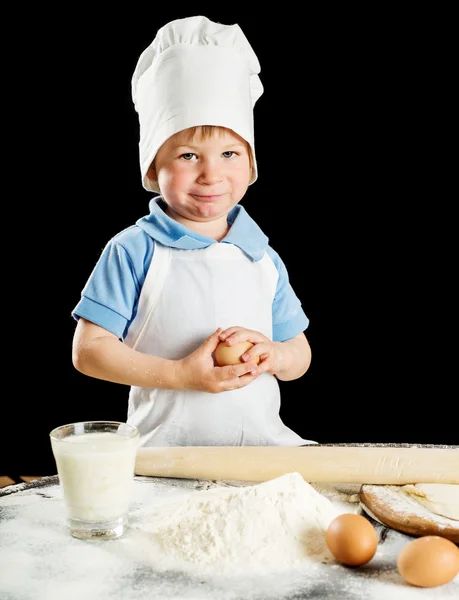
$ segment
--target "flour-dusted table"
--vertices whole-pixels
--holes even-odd
[[[413,538],[372,521],[378,533],[379,541],[377,553],[369,563],[357,568],[345,567],[337,563],[328,564],[317,563],[313,568],[289,569],[284,572],[229,575],[207,569],[204,575],[199,568],[157,568],[159,564],[151,554],[148,539],[141,526],[148,517],[149,507],[179,499],[195,491],[222,485],[231,486],[250,485],[246,482],[220,482],[150,477],[135,477],[129,530],[124,537],[116,540],[85,541],[72,538],[67,532],[62,494],[57,475],[28,483],[11,486],[0,490],[0,599],[5,600],[290,600],[314,599],[323,600],[459,600],[459,576],[444,586],[427,589],[416,588],[403,581],[396,568],[396,557],[403,546]],[[364,514],[358,502],[358,484],[313,484],[316,489],[352,512]]]

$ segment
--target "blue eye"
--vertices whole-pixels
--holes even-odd
[[[235,152],[233,151],[227,151],[223,153],[223,156],[226,158],[230,158],[235,155]]]
[[[188,161],[192,159],[195,155],[194,153],[185,153],[181,155],[181,158]]]

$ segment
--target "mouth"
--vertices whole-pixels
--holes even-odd
[[[202,202],[213,202],[217,200],[222,197],[222,194],[218,195],[203,195],[191,194],[192,197]]]

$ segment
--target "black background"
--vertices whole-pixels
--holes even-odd
[[[25,272],[15,273],[22,291],[8,314],[22,316],[12,337],[27,360],[13,359],[13,393],[8,392],[5,462],[2,471],[43,475],[56,473],[47,434],[56,425],[87,419],[126,420],[128,387],[91,379],[77,372],[71,364],[71,344],[75,324],[70,314],[101,251],[111,237],[148,212],[149,193],[141,187],[138,157],[138,121],[131,99],[130,80],[139,55],[168,20],[199,14],[226,24],[239,23],[259,58],[264,91],[255,108],[255,137],[259,177],[242,202],[251,216],[257,221],[287,265],[291,282],[311,322],[307,333],[314,355],[309,372],[298,381],[281,382],[282,402],[281,415],[285,423],[306,438],[324,442],[383,442],[451,444],[459,443],[457,391],[446,384],[451,368],[443,342],[437,341],[444,332],[443,309],[450,296],[444,282],[454,280],[441,255],[449,235],[438,230],[434,209],[439,200],[429,195],[427,174],[419,159],[426,150],[426,140],[440,121],[437,73],[429,61],[431,47],[428,32],[419,33],[409,20],[397,14],[352,13],[336,8],[307,9],[303,16],[264,10],[262,17],[204,9],[199,3],[186,10],[129,9],[98,16],[75,12],[70,19],[55,14],[53,25],[42,23],[29,46],[28,58],[18,69],[23,83],[16,101],[27,136],[18,153],[24,181],[11,203],[15,214],[13,234],[27,255]]]

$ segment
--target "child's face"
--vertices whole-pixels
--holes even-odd
[[[179,132],[168,139],[158,151],[150,174],[158,183],[162,196],[172,210],[183,218],[201,222],[208,222],[224,217],[242,199],[246,192],[251,178],[251,169],[248,144],[239,136],[230,130],[222,128],[214,128],[209,137],[204,138],[199,127],[194,136],[187,130]]]

